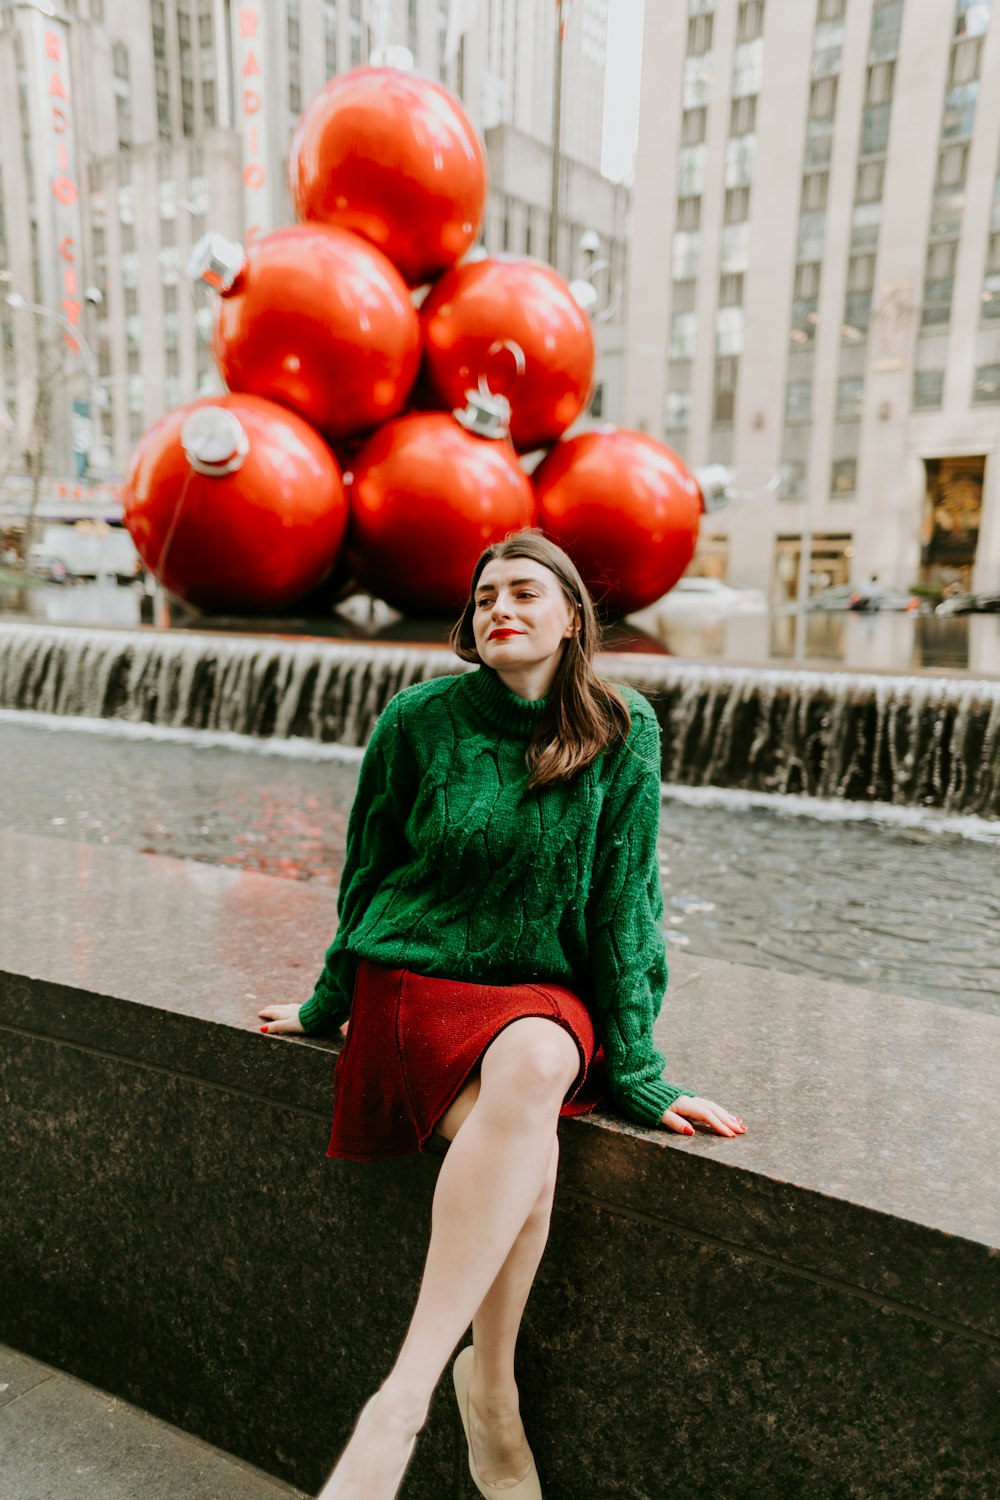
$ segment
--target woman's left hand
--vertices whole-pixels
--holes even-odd
[[[676,1132],[690,1135],[696,1133],[691,1121],[706,1125],[715,1133],[730,1137],[742,1135],[747,1128],[739,1117],[710,1100],[699,1097],[681,1095],[661,1117],[661,1124]]]

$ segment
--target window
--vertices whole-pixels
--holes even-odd
[[[719,292],[719,307],[741,307],[743,302],[744,279],[742,274],[724,274],[720,277]]]
[[[887,148],[891,110],[891,104],[885,103],[864,109],[860,150],[862,155],[871,155],[884,154]]]
[[[829,177],[828,172],[815,172],[803,177],[801,199],[801,209],[807,211],[824,210],[827,204]]]
[[[979,36],[985,33],[989,25],[992,0],[958,0],[955,33],[956,37]]]
[[[864,394],[864,382],[862,378],[840,378],[837,383],[836,404],[835,414],[837,419],[841,421],[859,420],[862,414]]]
[[[683,70],[682,103],[684,109],[696,108],[707,104],[710,98],[712,54],[707,52],[699,56],[689,56],[685,61]]]
[[[821,267],[819,263],[798,265],[795,273],[794,292],[795,298],[813,298],[818,297],[821,277]]]
[[[796,298],[792,304],[790,335],[790,346],[796,349],[810,347],[815,341],[816,329],[818,322],[818,296],[804,298]]]
[[[756,123],[757,95],[750,95],[732,101],[730,114],[729,135],[736,136],[743,135],[754,130]]]
[[[817,261],[822,257],[826,218],[825,211],[801,213],[799,217],[797,248],[797,261]]]
[[[811,418],[811,381],[789,381],[786,387],[785,420],[787,424],[794,424],[808,422]]]
[[[327,77],[333,76],[337,70],[337,17],[336,0],[323,0],[324,41],[325,53],[325,70]]]
[[[739,362],[737,358],[729,356],[716,357],[715,367],[713,425],[724,426],[732,424],[735,410],[735,396]]]
[[[971,139],[979,89],[978,80],[953,86],[947,90],[941,132],[941,140],[966,140]]]
[[[857,202],[872,202],[881,200],[883,193],[885,166],[884,160],[873,160],[860,163],[857,175],[855,197]]]
[[[684,146],[699,144],[705,141],[707,124],[707,109],[704,105],[697,108],[685,111],[682,117],[682,124],[681,141]]]
[[[989,272],[985,275],[983,290],[981,294],[982,308],[981,307],[982,317],[989,320],[1000,318],[1000,272]]]
[[[954,47],[951,56],[948,81],[950,85],[964,83],[979,78],[983,44],[981,39],[971,39]]]
[[[669,356],[671,360],[684,359],[693,359],[695,352],[697,325],[697,314],[691,310],[672,314],[669,348]]]
[[[939,155],[936,185],[940,187],[950,186],[955,187],[965,184],[968,158],[968,147],[964,145],[953,145],[942,150]]]
[[[871,290],[874,286],[875,274],[875,255],[856,255],[849,261],[848,270],[848,290],[853,291]]]
[[[696,196],[680,197],[677,206],[677,228],[681,230],[695,230],[699,228],[701,207],[701,198]]]
[[[820,22],[815,28],[813,44],[812,73],[815,78],[838,72],[841,65],[845,25],[842,18],[828,22]]]
[[[806,169],[828,166],[831,160],[834,122],[832,118],[826,119],[810,119],[807,123],[804,163]]]
[[[898,53],[903,11],[903,0],[877,0],[873,11],[868,55],[873,58],[895,57]]]
[[[743,352],[744,330],[744,316],[742,307],[720,307],[716,313],[716,351],[718,355],[738,355]]]
[[[842,326],[842,337],[845,342],[855,342],[863,338],[869,327],[871,315],[872,290],[848,292],[845,299],[844,322]]]
[[[666,398],[665,427],[668,432],[689,431],[692,411],[692,397],[691,392],[669,391]]]
[[[808,115],[809,119],[830,119],[835,115],[836,109],[838,79],[834,76],[821,78],[813,82],[810,89]]]
[[[935,190],[932,202],[930,233],[930,239],[957,238],[960,232],[965,199],[964,188],[954,189],[939,189]]]
[[[672,282],[671,305],[673,313],[682,312],[694,311],[696,299],[696,282],[690,279]]]
[[[915,372],[913,399],[913,409],[939,409],[942,403],[944,370],[930,370]]]
[[[841,19],[845,16],[846,0],[818,0],[817,19],[821,23]]]
[[[925,275],[927,280],[932,281],[942,280],[954,276],[957,258],[958,241],[948,240],[933,244],[929,247]]]
[[[799,460],[787,460],[779,466],[780,484],[778,493],[779,499],[787,501],[800,501],[805,497],[806,485],[806,463]]]
[[[953,278],[947,278],[939,281],[925,281],[923,291],[922,326],[928,327],[949,323],[954,283]]]
[[[678,196],[698,196],[704,191],[707,146],[703,144],[682,147],[679,154]]]
[[[879,230],[882,226],[882,204],[878,202],[856,202],[850,229],[850,246],[852,253],[858,251],[873,251],[879,241]]]
[[[865,106],[872,107],[890,102],[893,95],[894,74],[895,66],[894,60],[874,64],[868,68],[866,77]]]
[[[750,224],[745,220],[743,223],[723,226],[721,241],[720,270],[724,273],[741,273],[749,270],[750,232]]]
[[[692,16],[689,20],[687,38],[687,54],[690,56],[709,52],[712,46],[714,18],[712,12],[708,11]]]
[[[737,24],[737,42],[742,43],[750,42],[761,36],[763,30],[764,8],[764,0],[743,0],[739,8]]]
[[[757,137],[753,133],[743,136],[729,139],[726,147],[725,184],[726,188],[741,187],[749,187],[752,181],[756,155]]]
[[[758,37],[756,40],[736,46],[734,53],[733,75],[731,92],[733,99],[760,92],[763,70],[764,42],[762,37]]]
[[[735,188],[727,191],[725,195],[724,212],[724,223],[729,224],[740,222],[749,218],[749,192],[747,188]]]
[[[974,404],[995,404],[1000,403],[1000,364],[989,364],[976,368],[972,400]]]
[[[673,263],[672,274],[675,281],[696,277],[700,258],[700,232],[684,232],[680,231],[675,233],[673,241]]]
[[[837,499],[853,496],[855,492],[857,460],[853,458],[846,458],[833,461],[831,480],[831,499]]]

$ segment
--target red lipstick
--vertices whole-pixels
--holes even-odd
[[[490,632],[488,640],[499,640],[518,635],[522,633],[515,630],[506,628],[500,628]]]

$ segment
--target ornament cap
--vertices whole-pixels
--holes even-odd
[[[246,431],[232,412],[220,406],[205,406],[187,415],[181,430],[181,442],[192,469],[201,474],[209,476],[222,476],[236,471],[241,467],[249,450],[249,441]]]
[[[463,428],[477,436],[497,441],[509,436],[511,408],[506,396],[492,392],[482,378],[478,387],[465,390],[466,406],[455,410],[453,416]]]
[[[243,246],[238,242],[229,240],[215,231],[209,231],[201,237],[193,248],[187,267],[187,274],[192,281],[201,280],[223,295],[232,289],[246,262]]]

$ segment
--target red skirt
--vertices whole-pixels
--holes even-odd
[[[490,1043],[509,1023],[524,1017],[549,1017],[575,1038],[580,1054],[580,1069],[561,1109],[561,1116],[589,1113],[607,1098],[602,1055],[596,1040],[592,1018],[583,1001],[568,989],[552,983],[493,986],[426,977],[402,969],[389,969],[362,959],[359,963],[347,1037],[336,1063],[334,1110],[328,1156],[359,1160],[385,1159],[412,1153],[424,1148],[439,1121],[476,1068]]]

